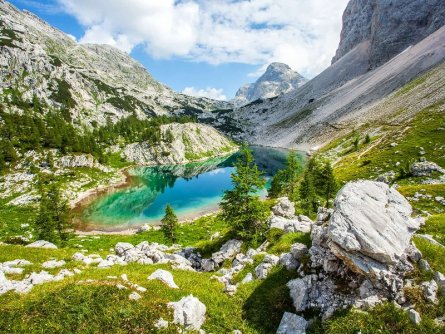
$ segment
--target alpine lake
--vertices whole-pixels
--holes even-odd
[[[232,188],[231,173],[235,171],[233,165],[237,158],[238,152],[230,156],[211,159],[203,162],[170,166],[130,167],[126,172],[128,176],[126,185],[97,195],[86,204],[82,205],[75,210],[75,221],[76,229],[86,231],[96,231],[113,232],[133,229],[144,224],[159,224],[164,214],[166,205],[170,204],[173,208],[180,221],[191,220],[203,215],[217,211],[224,192]],[[265,189],[261,191],[260,195],[265,197],[273,175],[285,166],[288,150],[253,146],[251,148],[256,163],[268,182]],[[304,155],[300,152],[297,157],[303,165]]]

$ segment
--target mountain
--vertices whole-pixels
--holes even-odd
[[[259,101],[242,107],[233,114],[233,123],[242,125],[239,137],[255,144],[282,147],[291,147],[306,150],[324,145],[364,123],[383,122],[389,119],[397,121],[414,114],[435,103],[445,95],[445,89],[441,77],[444,73],[442,64],[445,60],[445,33],[443,11],[439,6],[437,11],[433,10],[440,1],[431,1],[432,7],[423,2],[399,0],[391,1],[391,8],[404,8],[401,12],[394,13],[378,2],[374,6],[366,5],[367,1],[358,1],[352,0],[348,6],[343,17],[342,42],[332,65],[316,77],[298,89],[272,100]],[[394,31],[387,27],[389,23],[377,24],[372,20],[372,35],[365,35],[366,29],[360,30],[364,19],[370,15],[376,18],[388,16],[388,22],[392,22],[394,17],[411,22],[427,22],[424,29],[414,29],[408,24],[402,24]],[[408,99],[402,99],[394,92],[431,70],[430,75],[422,87],[414,86],[416,94],[410,95]],[[386,35],[391,36],[391,43],[374,44],[372,37]],[[411,21],[410,17],[414,2],[420,5],[413,15],[415,20]],[[387,9],[381,13],[382,7]]]
[[[2,49],[0,56],[0,68],[2,80],[0,87],[0,93],[10,100],[15,96],[26,102],[32,102],[34,97],[54,108],[68,109],[72,117],[77,123],[88,125],[95,123],[103,125],[109,117],[112,121],[134,114],[141,118],[157,115],[165,115],[178,110],[185,110],[189,108],[205,111],[229,107],[229,103],[202,98],[196,98],[177,93],[154,79],[143,66],[134,60],[127,54],[113,47],[105,45],[79,44],[62,32],[52,27],[30,12],[19,10],[9,3],[0,1],[0,45]]]
[[[374,0],[354,0],[349,2],[343,16],[343,29],[341,35],[341,41],[333,61],[333,64],[361,43],[366,44],[369,54],[369,68],[375,68],[385,63],[411,45],[416,44],[437,30],[445,24],[445,6],[443,0],[433,0],[425,2],[421,0],[400,0],[396,1]]]
[[[233,102],[235,106],[241,106],[256,100],[272,98],[282,94],[287,93],[298,88],[308,81],[297,72],[293,71],[288,65],[281,63],[275,63],[270,64],[267,68],[266,72],[254,83],[243,85],[237,92],[235,97],[232,102]]]

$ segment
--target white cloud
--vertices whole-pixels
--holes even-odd
[[[224,89],[220,89],[208,87],[205,89],[197,89],[194,87],[186,87],[182,92],[183,94],[196,97],[205,97],[216,100],[227,100],[226,94],[225,96],[223,90]]]
[[[94,0],[58,0],[67,12],[73,14],[86,28],[86,33],[80,42],[89,42],[110,44],[129,52],[137,45],[143,45],[150,55],[157,58],[167,58],[175,56],[195,61],[203,61],[213,64],[237,62],[262,66],[273,61],[283,62],[307,76],[312,77],[328,66],[338,44],[341,27],[341,15],[349,0],[218,0]]]

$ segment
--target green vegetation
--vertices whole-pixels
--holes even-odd
[[[231,225],[235,233],[240,237],[247,240],[256,240],[260,239],[266,228],[266,221],[268,214],[267,208],[256,193],[265,187],[266,182],[254,161],[252,153],[248,146],[244,144],[240,151],[240,155],[235,164],[236,170],[231,176],[233,185],[233,189],[225,192],[220,206],[222,210],[222,218]]]
[[[165,209],[165,215],[161,221],[161,228],[164,235],[165,239],[174,244],[177,240],[178,219],[172,208],[168,203]]]
[[[284,195],[288,196],[291,200],[295,200],[297,187],[302,169],[301,161],[297,160],[297,154],[295,151],[291,151],[287,158],[286,164],[286,168],[277,172],[274,176],[272,181],[271,186],[268,192],[268,196],[272,198],[277,198]]]
[[[61,198],[60,191],[56,184],[50,179],[42,179],[42,176],[39,185],[40,201],[38,214],[36,218],[35,225],[38,239],[49,241],[58,244],[67,242],[71,236],[72,227],[71,218],[69,212],[69,207],[67,201]],[[43,184],[44,182],[49,183],[46,190]]]

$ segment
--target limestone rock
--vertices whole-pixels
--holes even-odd
[[[295,210],[294,203],[293,203],[286,197],[282,197],[277,199],[277,203],[273,208],[272,206],[272,211],[274,215],[287,218],[293,218],[295,214]]]
[[[218,265],[222,264],[226,259],[230,259],[234,257],[235,257],[235,255],[239,253],[243,242],[239,240],[233,239],[228,241],[221,247],[220,251],[217,252],[212,254],[212,260]]]
[[[413,234],[419,227],[420,221],[411,217],[412,209],[407,200],[399,193],[385,184],[369,181],[350,182],[343,187],[337,195],[334,204],[335,208],[328,228],[329,246],[333,253],[342,260],[353,270],[360,273],[373,274],[382,270],[385,265],[395,265],[408,247]]]
[[[186,330],[194,330],[199,331],[201,327],[205,320],[206,306],[195,297],[192,295],[183,298],[177,302],[172,302],[168,304],[174,311],[174,318],[173,323],[178,324],[185,327]]]
[[[120,242],[115,245],[115,251],[118,256],[121,256],[129,250],[134,248],[134,246],[133,245],[129,243]]]
[[[253,281],[253,277],[252,273],[250,273],[246,274],[246,275],[241,282],[241,284],[249,283]]]
[[[414,323],[415,325],[419,325],[421,321],[421,317],[419,313],[415,310],[414,309],[410,309],[408,312],[409,317],[413,324]]]
[[[305,334],[308,323],[305,319],[295,314],[289,313],[290,312],[285,312],[279,326],[278,331],[277,329],[277,334]]]
[[[180,288],[175,284],[173,277],[173,275],[169,272],[165,270],[159,269],[154,272],[148,277],[148,280],[159,280],[164,283],[171,288],[176,289]]]
[[[439,289],[441,292],[442,296],[445,296],[445,275],[439,272],[436,272],[434,276],[434,279],[437,284]]]
[[[426,162],[419,162],[413,163],[410,167],[410,171],[412,175],[416,177],[429,176],[434,172],[438,172],[444,174],[445,174],[445,169],[441,168],[440,166],[433,162],[429,162],[425,161]]]
[[[136,292],[132,292],[129,296],[130,301],[131,300],[135,300],[136,301],[142,298],[141,295]]]
[[[53,249],[57,249],[57,246],[52,243],[51,243],[47,241],[42,240],[38,240],[24,247],[33,248],[38,248]]]
[[[304,256],[308,254],[308,249],[306,245],[299,243],[295,243],[293,244],[292,244],[290,252],[295,259],[297,260],[301,260]]]
[[[435,305],[438,301],[437,296],[438,289],[438,285],[435,280],[432,280],[428,282],[423,282],[421,285],[425,299],[429,302]]]
[[[52,269],[61,267],[65,265],[67,263],[63,260],[58,261],[54,260],[49,260],[51,261],[47,261],[42,264],[42,267],[48,269]]]

